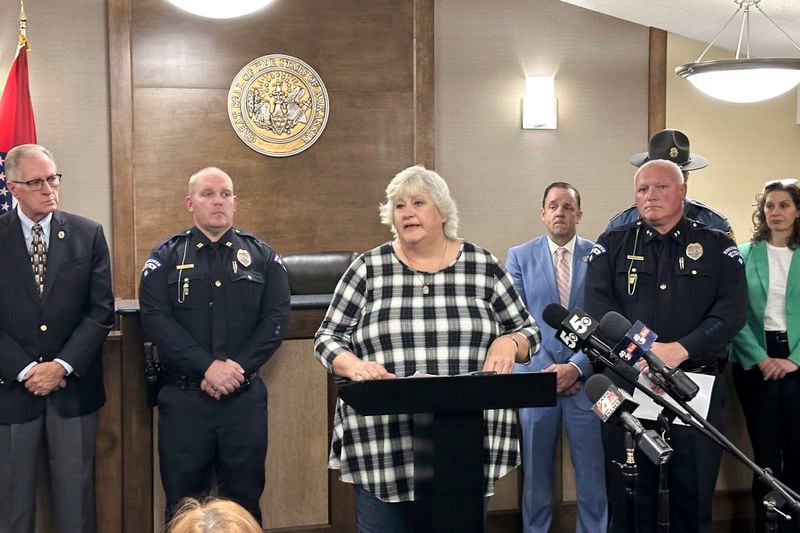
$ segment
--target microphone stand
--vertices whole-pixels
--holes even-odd
[[[670,514],[669,471],[669,461],[659,464],[659,483],[658,496],[657,519],[657,529],[658,533],[670,533]],[[669,436],[670,424],[673,418],[665,416],[663,412],[658,415],[658,423],[662,431],[662,438],[669,443]]]
[[[780,494],[773,490],[768,493],[762,502],[765,508],[765,531],[768,533],[776,533],[779,531],[777,518],[779,514],[787,522],[792,520],[792,517],[783,512],[779,508],[786,503],[781,494]]]
[[[627,529],[628,533],[636,533],[637,526],[636,495],[636,489],[638,478],[638,468],[635,462],[634,454],[636,445],[634,436],[631,431],[626,430],[624,443],[626,455],[625,464],[615,463],[620,469],[624,485],[625,497],[627,509],[628,523]]]
[[[775,509],[782,504],[781,497],[796,514],[800,514],[800,495],[773,476],[771,471],[760,467],[751,460],[718,430],[684,401],[678,397],[670,396],[682,409],[676,408],[650,389],[638,382],[638,373],[620,359],[613,361],[609,359],[608,355],[587,347],[584,352],[593,356],[617,375],[643,392],[660,406],[689,426],[698,431],[742,463],[756,475],[760,481],[766,485],[777,495],[771,508],[769,502],[764,502],[768,509]],[[630,373],[636,373],[635,379]],[[787,516],[781,512],[781,516]]]

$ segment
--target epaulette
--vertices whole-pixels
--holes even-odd
[[[641,218],[638,218],[633,221],[610,229],[605,232],[621,232],[626,231],[644,224]]]
[[[235,228],[233,231],[238,235],[243,237],[247,237],[257,239],[259,238],[253,234],[253,233],[238,229]]]
[[[609,219],[609,225],[613,223],[619,218],[621,217],[631,210],[636,208],[636,204],[633,204],[618,212]]]
[[[271,253],[277,253],[268,243],[253,233],[238,229],[233,228],[236,235],[244,240],[248,241],[267,250]]]
[[[729,220],[723,214],[711,207],[697,200],[692,199],[688,197],[687,201],[702,210],[705,210],[711,213],[715,216],[727,222]]]
[[[170,243],[175,242],[181,241],[183,239],[188,238],[191,234],[191,229],[187,229],[164,239],[156,244],[153,249],[158,249]]]

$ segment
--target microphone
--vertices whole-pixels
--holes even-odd
[[[578,351],[588,343],[590,348],[597,346],[593,341],[598,340],[592,336],[598,326],[595,320],[582,310],[575,308],[571,311],[567,311],[564,307],[557,303],[550,303],[543,311],[543,320],[557,331],[556,336],[561,342],[573,351]],[[600,349],[606,348],[605,342],[600,344]]]
[[[617,357],[612,348],[613,342],[608,341],[608,329],[605,324],[609,317],[609,312],[601,320],[599,324],[583,311],[577,308],[569,311],[557,303],[551,303],[544,308],[542,316],[545,322],[556,330],[556,338],[573,351],[583,350],[594,360],[598,359],[633,384],[637,381],[639,372]],[[613,313],[621,318],[621,314]],[[618,339],[619,335],[611,339]]]
[[[611,422],[622,426],[633,436],[638,448],[653,464],[658,465],[666,463],[670,458],[673,451],[669,444],[653,430],[645,430],[640,421],[631,413],[638,405],[628,393],[614,385],[609,378],[601,374],[596,374],[587,380],[585,390],[587,396],[593,405],[592,409],[604,423]]]
[[[618,313],[611,311],[604,316],[602,323],[605,332],[612,338],[619,338],[620,340],[614,348],[616,355],[627,360],[632,364],[641,357],[647,362],[651,371],[660,374],[664,379],[658,384],[671,395],[688,402],[697,395],[699,388],[697,384],[679,368],[669,368],[655,355],[649,349],[657,335],[646,326],[638,321],[633,325],[624,317]]]

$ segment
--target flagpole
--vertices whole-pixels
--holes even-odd
[[[26,35],[27,25],[27,18],[25,13],[24,8],[23,0],[20,0],[19,30],[18,47],[24,46],[28,52],[31,48],[29,42]]]

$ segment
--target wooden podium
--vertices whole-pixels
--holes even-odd
[[[525,373],[504,375],[468,375],[437,377],[420,377],[358,382],[341,382],[338,388],[338,396],[362,415],[413,414],[414,427],[415,515],[417,533],[445,532],[482,533],[484,529],[484,467],[483,410],[490,409],[553,406],[556,401],[556,373]]]

